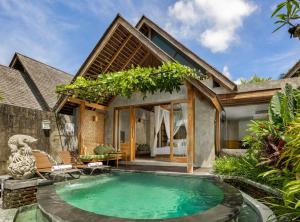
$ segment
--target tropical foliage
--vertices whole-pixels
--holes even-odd
[[[134,92],[141,92],[145,98],[148,93],[153,93],[157,91],[166,92],[172,92],[175,90],[179,90],[184,79],[189,77],[196,78],[206,78],[206,76],[197,72],[197,71],[186,66],[176,63],[165,63],[160,66],[155,68],[149,67],[132,67],[131,69],[123,71],[101,74],[94,80],[89,79],[82,77],[78,77],[73,83],[65,85],[61,85],[57,87],[57,93],[71,95],[92,102],[102,102],[109,96],[114,96],[118,95],[127,97],[131,97]]]
[[[291,37],[300,37],[300,25],[296,23],[300,18],[299,14],[300,10],[300,1],[298,0],[286,0],[284,1],[279,3],[275,9],[272,14],[272,17],[276,17],[276,19],[275,24],[279,26],[274,30],[274,32],[285,26],[289,26],[289,32]]]
[[[282,191],[282,199],[271,197],[266,199],[267,203],[276,213],[279,221],[296,221],[300,220],[300,166],[300,91],[292,88],[290,85],[286,85],[284,92],[278,92],[272,98],[269,107],[269,120],[265,121],[252,121],[248,128],[249,134],[243,140],[244,146],[249,147],[246,155],[242,157],[227,157],[217,160],[214,168],[216,172],[220,174],[242,176],[278,188]]]
[[[271,80],[273,79],[270,77],[260,77],[255,74],[248,80],[244,79],[241,79],[241,84],[254,83],[260,83]]]

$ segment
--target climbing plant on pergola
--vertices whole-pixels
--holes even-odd
[[[134,92],[140,92],[145,98],[148,93],[152,94],[157,91],[171,93],[175,90],[180,90],[180,86],[186,78],[191,78],[202,79],[207,78],[207,75],[200,73],[196,70],[181,64],[172,62],[167,62],[158,67],[143,67],[137,66],[127,70],[102,74],[101,74],[95,79],[89,79],[81,76],[76,78],[74,82],[70,84],[62,85],[57,86],[57,93],[82,99],[90,102],[101,103],[108,97],[119,95],[130,98]]]

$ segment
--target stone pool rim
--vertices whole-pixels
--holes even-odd
[[[80,209],[69,204],[60,198],[55,189],[56,185],[45,186],[38,188],[37,197],[38,206],[44,215],[51,221],[57,222],[68,221],[76,222],[82,221],[97,222],[95,221],[108,222],[126,222],[139,221],[156,222],[158,221],[175,222],[183,221],[198,222],[216,221],[221,222],[231,221],[239,215],[241,207],[243,203],[243,197],[239,190],[228,184],[224,183],[217,178],[216,177],[199,175],[191,175],[178,173],[154,173],[158,175],[172,176],[189,177],[196,177],[207,180],[211,182],[222,190],[224,194],[224,198],[223,201],[214,207],[202,212],[188,216],[172,218],[152,219],[131,219],[114,217],[98,214]],[[140,172],[124,171],[121,173],[142,173]],[[144,173],[151,173],[149,172],[141,172]]]

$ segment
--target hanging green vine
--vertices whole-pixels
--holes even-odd
[[[180,91],[180,86],[183,82],[185,78],[190,77],[200,79],[207,78],[207,76],[203,74],[199,74],[196,70],[178,63],[164,63],[160,66],[155,68],[149,67],[143,67],[137,66],[125,71],[113,72],[99,75],[96,80],[91,80],[84,77],[78,77],[73,83],[64,85],[58,85],[56,91],[57,93],[84,99],[90,102],[102,103],[107,97],[119,95],[130,98],[134,92],[141,92],[145,98],[148,93],[152,94],[157,91],[171,93],[175,90]]]

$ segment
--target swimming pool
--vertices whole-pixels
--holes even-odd
[[[226,184],[219,182],[214,179],[203,178],[198,176],[174,175],[161,175],[150,173],[138,173],[118,172],[64,183],[46,188],[39,189],[38,199],[39,205],[43,212],[50,217],[53,216],[72,221],[70,217],[77,218],[81,217],[87,221],[100,220],[124,221],[142,220],[147,219],[148,221],[160,219],[176,221],[181,221],[188,218],[191,221],[228,221],[234,218],[238,215],[243,202],[240,192],[234,188]]]

